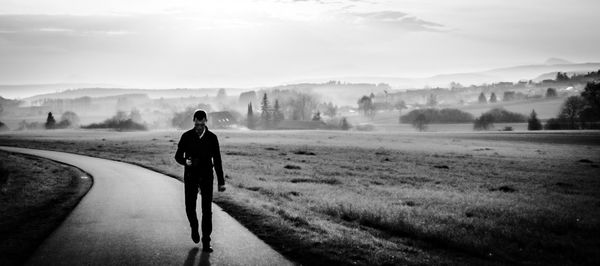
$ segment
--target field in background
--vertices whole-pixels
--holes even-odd
[[[535,110],[539,118],[544,120],[556,117],[558,114],[562,105],[566,98],[557,97],[557,98],[546,99],[548,98],[524,100],[518,100],[506,102],[500,102],[493,104],[476,104],[460,107],[456,107],[475,116],[478,116],[487,111],[493,108],[501,107],[509,111],[523,114],[528,116],[532,110]]]
[[[503,108],[509,111],[519,113],[528,116],[534,108],[539,119],[545,120],[556,117],[565,98],[558,98],[546,99],[540,99],[518,100],[506,102],[500,102],[493,104],[477,104],[437,107],[435,108],[455,108],[470,113],[476,117],[494,108]],[[410,124],[399,124],[399,116],[406,114],[411,110],[404,110],[401,112],[378,112],[373,119],[368,118],[356,113],[348,115],[348,120],[352,125],[369,124],[374,126],[376,131],[405,132],[416,131]],[[461,132],[473,130],[473,123],[462,123],[460,124],[429,124],[426,130],[432,132]],[[515,131],[527,131],[527,123],[495,123],[493,130],[501,130],[507,127],[511,127]]]
[[[512,264],[520,262],[538,264],[595,264],[599,262],[600,240],[596,237],[600,231],[600,132],[446,132],[412,133],[313,131],[216,131],[220,141],[229,191],[217,195],[214,201],[285,255],[304,264],[332,263],[369,265],[418,264]],[[97,131],[57,130],[0,134],[0,145],[9,145],[67,151],[140,164],[181,179],[183,169],[174,162],[173,157],[181,131],[117,132]]]

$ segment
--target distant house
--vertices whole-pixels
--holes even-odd
[[[237,124],[237,120],[233,115],[233,114],[227,111],[222,111],[220,112],[212,112],[207,114],[208,116],[208,121],[207,123],[210,128],[229,128]]]

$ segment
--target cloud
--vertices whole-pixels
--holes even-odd
[[[345,13],[345,17],[352,19],[354,23],[381,26],[387,26],[408,31],[429,31],[438,32],[445,31],[444,25],[437,23],[425,20],[412,16],[407,13],[398,11],[381,11],[377,12],[353,12]]]
[[[126,16],[95,15],[91,16],[61,15],[49,15],[27,14],[25,15],[0,15],[0,33],[20,34],[18,33],[29,34],[41,33],[50,34],[64,34],[77,35],[106,34],[111,35],[115,33],[124,34],[145,30],[149,18]]]

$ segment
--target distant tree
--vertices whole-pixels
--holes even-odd
[[[413,127],[420,131],[422,131],[426,130],[427,126],[429,123],[430,122],[425,115],[426,114],[420,113],[422,114],[418,114],[414,120],[412,122]]]
[[[399,114],[399,118],[398,122],[401,123],[402,123],[402,111],[403,109],[407,109],[407,107],[404,101],[403,100],[399,100],[401,101],[397,101],[394,105],[394,109],[395,108],[398,110]]]
[[[219,89],[216,97],[221,100],[226,98],[227,94],[226,95],[226,90],[224,88],[220,88],[222,89]]]
[[[430,94],[428,97],[426,105],[430,107],[433,107],[437,105],[438,103],[437,96],[434,94]]]
[[[486,104],[487,102],[486,96],[485,96],[483,92],[481,92],[478,99],[478,103],[482,104]]]
[[[361,110],[365,116],[367,116],[372,117],[374,114],[374,106],[371,98],[367,96],[362,96],[358,101],[359,110]]]
[[[74,127],[79,125],[79,118],[76,113],[75,113],[71,111],[65,111],[61,116],[60,122],[58,122],[55,126],[55,128],[65,128]]]
[[[569,79],[568,75],[565,73],[558,72],[555,79],[557,81],[568,81]]]
[[[474,124],[474,129],[477,130],[487,130],[492,127],[493,127],[494,119],[494,117],[490,114],[483,113],[480,117],[475,119]]]
[[[401,112],[401,110],[406,109],[407,109],[407,105],[406,104],[403,100],[401,100],[397,101],[394,105],[394,109],[395,108]]]
[[[563,120],[567,121],[569,129],[578,129],[579,127],[578,123],[581,122],[581,114],[585,107],[586,103],[583,97],[579,96],[572,96],[567,98],[561,107],[559,114],[559,120]]]
[[[49,112],[47,118],[45,125],[45,128],[48,129],[54,129],[56,125],[56,121],[51,112]]]
[[[345,117],[343,117],[340,123],[340,126],[342,130],[349,130],[351,127],[351,125],[350,125]]]
[[[489,101],[491,103],[496,103],[497,101],[497,97],[495,93],[493,92],[492,91]]]
[[[263,122],[267,123],[271,120],[270,109],[268,98],[266,93],[264,93],[263,98],[261,104],[261,118],[263,121]]]
[[[5,125],[5,124],[0,121],[0,131],[6,131],[10,129]]]
[[[248,104],[247,113],[247,127],[250,129],[254,129],[255,127],[255,123],[254,119],[252,103],[251,102]]]
[[[458,82],[451,81],[449,85],[450,89],[459,89],[464,88],[464,86]]]
[[[374,93],[372,91],[369,96],[369,98],[373,100],[375,97]]]
[[[505,91],[503,95],[503,101],[511,101],[515,99],[515,92],[513,91]]]
[[[552,88],[548,88],[546,91],[545,97],[548,98],[552,98],[557,97],[557,93],[556,89]]]
[[[324,114],[327,116],[331,117],[335,117],[337,114],[338,106],[333,104],[334,103],[330,102],[325,104],[324,105],[325,109]]]
[[[586,113],[590,120],[587,121],[596,121],[600,120],[600,82],[591,82],[587,83],[581,95],[584,98],[589,109]]]
[[[278,99],[275,100],[275,101],[273,113],[273,121],[276,123],[278,123],[284,120],[284,115],[282,111],[281,110]]]
[[[523,114],[508,111],[503,108],[494,108],[490,110],[484,113],[484,114],[488,114],[493,117],[494,124],[495,123],[517,123],[526,122],[527,120],[527,116]]]
[[[312,118],[312,121],[321,121],[321,116],[319,111],[317,111]]]
[[[310,120],[312,116],[318,105],[318,97],[313,94],[302,92],[292,92],[291,97],[286,101],[285,105],[286,109],[287,117],[293,120]]]
[[[555,130],[566,129],[567,127],[567,122],[563,120],[556,118],[552,118],[547,120],[545,126],[544,124],[544,129],[547,130]]]
[[[540,130],[542,129],[542,125],[540,121],[537,117],[535,110],[532,110],[532,111],[528,120],[528,130]]]

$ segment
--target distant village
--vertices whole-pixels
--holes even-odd
[[[130,93],[136,90],[122,90],[128,93],[120,94],[120,89],[81,89],[113,95],[75,97],[77,90],[17,100],[0,98],[0,117],[5,129],[20,130],[48,128],[49,113],[56,122],[51,128],[77,127],[102,128],[106,125],[129,120],[131,125],[139,124],[136,129],[186,128],[191,126],[190,114],[197,109],[205,109],[209,115],[209,127],[218,128],[273,129],[335,129],[346,130],[352,127],[349,117],[363,117],[373,119],[380,114],[396,114],[398,123],[412,123],[416,115],[406,118],[407,112],[430,109],[459,109],[511,102],[541,101],[552,98],[565,99],[583,94],[587,84],[600,80],[600,71],[584,73],[556,73],[554,78],[537,81],[502,82],[487,84],[465,86],[453,81],[445,88],[440,87],[404,90],[393,90],[388,84],[346,83],[339,81],[295,84],[251,90],[231,95],[227,88],[216,89],[216,94],[210,95],[204,91],[190,89],[178,90],[176,97],[153,98],[147,93]],[[473,121],[477,118],[462,115],[464,119],[450,122]],[[430,116],[428,122],[444,122]],[[405,118],[399,117],[405,111]]]

